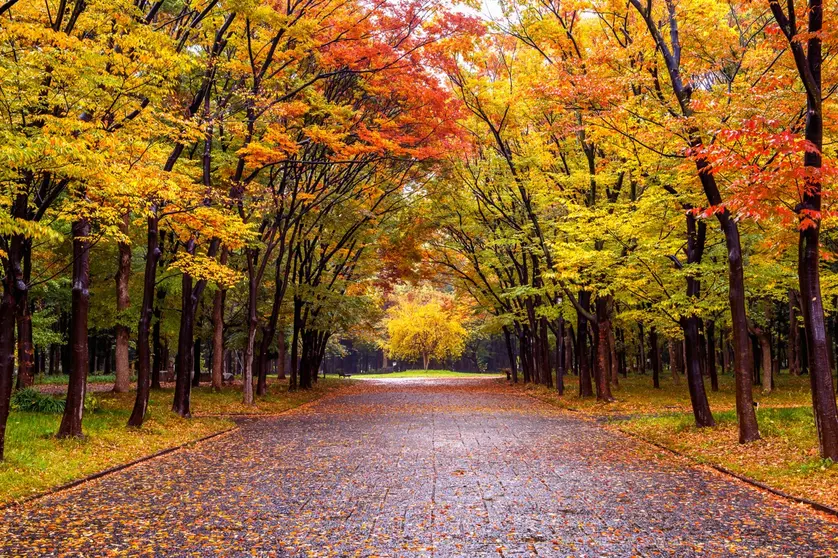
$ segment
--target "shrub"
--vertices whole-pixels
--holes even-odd
[[[19,411],[45,413],[63,413],[65,406],[65,400],[52,397],[41,393],[37,390],[32,388],[25,388],[14,393],[11,400],[11,405],[12,409]]]

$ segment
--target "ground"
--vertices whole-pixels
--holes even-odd
[[[278,417],[243,420],[239,430],[21,506],[0,511],[0,555],[53,555],[290,556],[821,556],[838,555],[838,523],[834,518],[758,490],[709,469],[697,467],[649,445],[508,388],[494,379],[434,379],[360,383]]]

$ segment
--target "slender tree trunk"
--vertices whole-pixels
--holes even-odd
[[[115,328],[116,360],[115,381],[113,391],[119,393],[127,392],[130,387],[130,380],[131,374],[129,356],[130,329],[126,321],[125,313],[130,306],[129,281],[131,270],[131,251],[130,244],[126,241],[118,243],[119,252],[118,267],[115,279],[116,291],[117,324]],[[130,216],[126,213],[120,226],[120,232],[127,237],[129,230]]]
[[[649,336],[653,381],[653,387],[656,389],[660,389],[660,377],[662,369],[661,357],[656,326],[650,326]]]
[[[719,391],[717,367],[716,362],[715,335],[715,322],[712,320],[706,320],[705,324],[707,344],[707,354],[706,361],[711,383],[711,390],[715,392]]]
[[[134,402],[134,408],[128,421],[128,426],[141,426],[148,406],[148,397],[150,388],[151,372],[151,348],[149,344],[149,335],[151,328],[151,319],[154,303],[154,288],[157,275],[157,262],[160,258],[160,253],[157,216],[153,213],[148,219],[148,228],[145,270],[143,277],[143,303],[140,309],[140,320],[137,329],[137,396]]]
[[[696,426],[701,427],[715,426],[715,422],[712,415],[707,398],[700,363],[700,349],[698,329],[699,317],[692,316],[681,320],[685,341],[686,360],[685,364],[687,380]]]
[[[548,321],[546,317],[542,316],[540,319],[540,342],[542,369],[542,384],[549,388],[553,388],[552,375],[550,367],[549,348],[548,325]]]
[[[609,318],[609,323],[607,339],[608,343],[611,382],[615,387],[619,385],[619,362],[617,352],[617,345],[613,327],[613,323]]]
[[[200,387],[201,363],[202,346],[200,336],[194,339],[193,348],[193,370],[192,387]]]
[[[90,222],[85,218],[80,218],[72,223],[73,248],[72,295],[72,322],[71,331],[72,361],[65,408],[57,436],[61,438],[82,436],[82,421],[87,380],[88,360],[88,323],[89,301],[89,279]]]
[[[279,380],[286,380],[286,343],[284,327],[280,324],[277,330],[278,360],[277,365],[277,376]]]
[[[761,355],[761,384],[763,393],[767,394],[771,392],[773,385],[773,378],[772,374],[773,368],[771,342],[769,334],[761,328],[754,327],[753,330],[759,344]]]
[[[219,286],[216,291],[213,298],[213,312],[212,316],[213,334],[212,373],[212,389],[217,392],[221,392],[223,381],[224,355],[224,343],[223,339],[224,329],[224,310],[226,295],[226,290]],[[220,265],[226,265],[228,258],[228,252],[226,247],[222,247],[220,257]]]
[[[257,307],[258,302],[257,297],[258,293],[257,276],[257,256],[255,250],[248,250],[246,255],[247,259],[248,277],[247,336],[247,340],[245,348],[245,357],[243,377],[243,388],[242,399],[244,404],[248,405],[252,405],[254,401],[253,382],[253,363],[254,357],[255,339],[258,326]]]
[[[556,384],[559,395],[564,395],[564,378],[566,371],[566,362],[565,327],[564,318],[560,317],[558,320],[558,326],[556,334]]]
[[[511,375],[513,383],[518,383],[518,374],[517,363],[512,340],[512,334],[508,326],[503,326],[504,335],[510,366]]]
[[[292,329],[291,364],[291,376],[288,389],[293,390],[298,388],[299,380],[299,364],[298,355],[299,339],[302,302],[298,295],[294,295],[294,309]]]
[[[190,401],[191,389],[191,356],[193,351],[194,315],[191,310],[193,297],[193,283],[191,274],[183,272],[181,290],[182,294],[181,315],[178,340],[178,353],[176,359],[175,371],[176,375],[175,388],[172,411],[183,417],[191,417]],[[186,252],[192,256],[195,252],[195,241],[193,237],[187,241]]]
[[[213,303],[213,312],[212,316],[213,326],[212,373],[211,383],[213,391],[220,392],[222,388],[223,378],[224,356],[223,327],[224,301],[225,295],[225,291],[219,288],[214,294]]]

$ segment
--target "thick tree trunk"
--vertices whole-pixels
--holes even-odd
[[[4,456],[6,427],[10,409],[10,401],[14,383],[16,306],[23,297],[23,293],[29,288],[23,279],[23,271],[21,266],[23,237],[19,235],[11,238],[4,263],[3,292],[0,302],[0,461]],[[19,195],[16,200],[16,208],[15,215],[24,214],[27,200],[25,196]]]
[[[0,301],[0,461],[4,458],[6,427],[10,409],[10,402],[13,386],[14,365],[15,319],[15,291],[14,280],[7,269],[4,281],[4,289],[2,301]]]
[[[115,381],[113,391],[119,393],[127,392],[130,387],[130,380],[131,374],[129,357],[130,329],[126,323],[125,313],[130,306],[129,281],[131,270],[131,250],[129,242],[120,242],[118,246],[119,252],[118,266],[115,278],[116,290],[117,323],[115,327],[116,359]],[[123,235],[127,236],[129,231],[129,216],[126,212],[119,230]]]
[[[61,438],[82,436],[82,421],[87,380],[88,360],[88,323],[89,301],[89,279],[90,223],[85,217],[72,223],[73,248],[72,295],[71,301],[72,315],[71,337],[70,341],[72,348],[72,361],[65,408],[57,436]]]
[[[21,291],[16,305],[18,334],[17,332],[18,366],[17,389],[29,387],[34,384],[34,353],[33,334],[31,316],[31,307],[28,288]],[[30,284],[31,274],[31,240],[23,240],[21,244],[23,273],[23,280],[26,285]]]
[[[587,321],[582,314],[577,313],[577,344],[576,351],[579,367],[579,393],[580,397],[588,397],[593,395],[593,388],[591,378],[590,363],[588,357],[588,351],[586,342],[587,336]],[[578,299],[581,307],[586,311],[590,311],[590,303],[591,293],[587,291],[580,291]]]
[[[596,351],[595,374],[596,374],[597,400],[602,401],[609,402],[614,400],[610,388],[610,373],[609,360],[610,356],[608,338],[611,325],[608,313],[608,299],[605,297],[598,297],[595,303],[597,321],[596,325],[596,334],[595,343]]]

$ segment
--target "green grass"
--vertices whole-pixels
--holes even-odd
[[[462,378],[466,377],[477,378],[475,377],[487,378],[500,377],[501,374],[456,372],[451,370],[408,370],[408,371],[377,374],[357,374],[352,376],[352,378],[367,379],[412,378]]]
[[[67,385],[69,382],[69,375],[40,375],[40,374],[35,377],[34,385],[53,384],[60,384]],[[111,374],[103,375],[88,375],[88,383],[113,383],[115,380],[115,375]],[[132,381],[136,381],[136,378],[132,378]]]
[[[267,395],[252,406],[242,405],[240,388],[229,387],[216,394],[207,386],[192,391],[192,419],[183,419],[171,412],[173,389],[152,391],[146,421],[140,430],[125,427],[134,402],[135,393],[116,394],[109,392],[95,394],[101,408],[95,413],[85,413],[83,428],[85,436],[82,440],[60,440],[54,437],[61,420],[61,414],[47,414],[24,412],[12,412],[7,423],[6,458],[0,465],[0,503],[42,493],[49,489],[112,467],[231,428],[235,425],[226,415],[246,414],[276,414],[312,401],[347,384],[333,379],[321,379],[311,391],[288,392],[286,382],[271,384]]]

